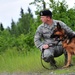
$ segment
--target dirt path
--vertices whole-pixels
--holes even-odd
[[[28,74],[24,73],[1,73],[0,75],[75,75],[75,73],[63,74],[55,74],[51,72],[49,73],[45,74],[47,73],[26,73]]]

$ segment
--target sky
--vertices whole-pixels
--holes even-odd
[[[11,22],[12,18],[16,23],[20,17],[20,11],[22,7],[25,13],[26,12],[27,12],[28,7],[30,7],[30,9],[31,9],[33,14],[35,14],[35,12],[34,12],[36,9],[34,5],[29,5],[29,3],[35,1],[33,0],[0,0],[0,23],[2,23],[4,28],[7,28],[8,26],[11,27]],[[71,0],[65,0],[67,3],[69,7],[70,8],[74,6],[75,0],[69,1]],[[47,1],[49,0],[45,0]],[[58,0],[60,1],[62,0]]]

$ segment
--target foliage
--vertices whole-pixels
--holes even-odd
[[[74,30],[75,30],[71,25],[75,24],[74,20],[75,18],[75,16],[72,14],[75,14],[75,9],[73,8],[71,8],[69,9],[67,4],[66,4],[65,0],[62,0],[62,2],[58,1],[57,2],[54,0],[50,0],[51,4],[50,2],[50,7],[52,10],[54,20],[55,19],[60,20],[64,22]]]
[[[6,29],[3,28],[3,24],[1,22],[0,27],[0,52],[5,52],[8,48],[12,48],[11,49],[15,47],[18,51],[22,52],[26,52],[27,55],[27,52],[30,52],[30,49],[34,47],[34,43],[33,39],[34,39],[35,32],[37,28],[41,23],[39,14],[40,10],[45,9],[47,4],[44,0],[33,0],[35,1],[30,4],[35,4],[36,8],[36,12],[35,12],[37,16],[35,19],[33,16],[33,14],[30,8],[28,6],[28,12],[24,13],[23,7],[22,9],[21,7],[20,16],[20,17],[16,23],[12,18],[11,27],[7,27]],[[74,16],[75,12],[75,8],[72,8],[68,9],[68,5],[66,4],[65,0],[63,0],[60,2],[61,1],[49,0],[50,2],[48,3],[49,7],[52,11],[53,15],[53,19],[55,19],[60,20],[64,22],[74,30],[75,30],[75,23],[74,18],[75,20],[75,14]],[[42,6],[40,4],[41,2],[43,5],[43,9]],[[45,2],[45,6],[44,8],[44,4]]]
[[[0,52],[4,51],[11,45],[10,41],[11,37],[10,39],[10,33],[6,30],[2,31],[0,31]],[[8,34],[8,38],[7,36]]]
[[[3,31],[4,29],[3,25],[4,24],[0,23],[0,30]]]

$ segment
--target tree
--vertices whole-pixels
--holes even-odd
[[[34,2],[31,2],[30,5],[33,4],[35,5],[37,10],[36,9],[35,13],[37,16],[41,10],[43,10],[47,9],[46,6],[47,4],[45,0],[34,0]]]
[[[18,30],[16,25],[13,19],[12,18],[11,27],[11,34],[17,36],[18,34]]]
[[[4,29],[3,25],[4,24],[0,23],[0,30],[3,31]]]
[[[23,16],[20,18],[19,19],[17,23],[17,27],[19,32],[19,34],[26,34],[30,32],[31,24],[32,18],[33,20],[32,14],[30,8],[28,8],[28,13],[23,13]],[[21,9],[21,11],[22,11],[22,10]],[[21,12],[21,14],[22,14],[22,13]]]
[[[46,8],[46,4],[45,0],[34,0],[34,1],[30,3],[30,5],[34,4],[35,5],[37,10],[36,9],[36,14],[41,10],[47,9]]]
[[[8,30],[11,34],[11,30],[9,26],[5,29]]]
[[[72,8],[67,11],[67,15],[69,19],[68,22],[69,22],[69,26],[74,30],[75,30],[75,14],[74,16],[75,12],[75,9]]]
[[[24,13],[23,7],[22,9],[21,7],[20,16],[23,17]]]
[[[32,19],[33,17],[33,15],[30,8],[28,6],[28,12],[30,15]]]

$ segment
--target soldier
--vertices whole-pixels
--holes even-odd
[[[52,65],[50,66],[57,67],[56,64],[55,59],[54,61],[54,57],[57,57],[63,54],[64,52],[65,58],[65,64],[67,60],[67,55],[64,49],[63,49],[62,45],[58,45],[62,43],[60,41],[57,46],[53,46],[53,43],[57,42],[57,39],[56,41],[52,38],[50,38],[52,33],[53,33],[53,31],[55,28],[57,24],[57,22],[59,22],[61,26],[65,29],[66,29],[66,31],[70,34],[73,32],[66,24],[61,21],[52,19],[52,12],[49,10],[44,10],[40,12],[41,21],[44,22],[40,25],[39,26],[36,31],[34,38],[34,40],[35,46],[41,50],[42,53],[43,51],[42,55],[42,59],[46,62],[48,62]]]

